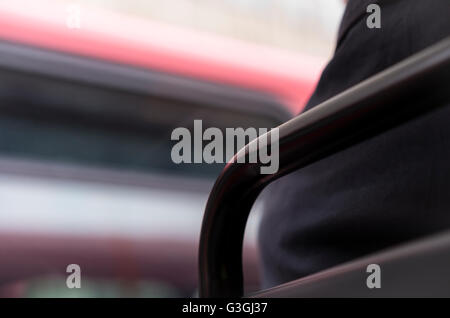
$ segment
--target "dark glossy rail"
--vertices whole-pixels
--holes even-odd
[[[413,118],[449,104],[450,96],[450,37],[435,45],[380,73],[278,127],[279,131],[279,169],[277,173],[269,175],[260,174],[260,163],[229,163],[218,178],[210,194],[206,208],[202,226],[199,251],[200,289],[200,297],[243,296],[242,245],[246,222],[252,206],[262,189],[276,179],[293,171],[403,123]],[[248,145],[235,156],[248,155],[249,149]]]

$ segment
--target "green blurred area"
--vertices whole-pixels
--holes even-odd
[[[31,280],[24,285],[22,297],[33,298],[121,298],[125,297],[142,298],[153,298],[180,297],[184,295],[174,287],[164,283],[145,281],[132,281],[134,282],[102,279],[91,279],[83,278],[81,288],[73,288],[71,289],[66,286],[66,277],[62,276],[49,276]]]

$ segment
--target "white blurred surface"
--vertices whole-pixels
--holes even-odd
[[[19,233],[54,234],[64,236],[75,236],[116,237],[133,239],[166,239],[198,241],[202,219],[208,193],[200,193],[170,189],[161,189],[105,183],[23,176],[6,174],[0,174],[0,232]],[[246,243],[256,244],[257,225],[259,218],[259,213],[252,213],[246,233]],[[259,210],[257,205],[254,210]]]
[[[53,7],[60,16],[61,22],[66,20],[67,10],[59,10],[59,6],[69,7],[74,5],[80,8],[82,27],[90,11],[99,9],[149,21],[160,22],[184,28],[240,40],[247,42],[269,46],[327,59],[332,54],[337,30],[344,8],[343,1],[339,0],[126,0],[1,0],[0,5],[36,15],[43,15]],[[142,30],[144,38],[146,30]],[[120,25],[126,27],[126,22]]]

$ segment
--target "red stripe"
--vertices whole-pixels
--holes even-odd
[[[4,39],[59,51],[142,67],[172,73],[254,89],[274,94],[280,98],[291,112],[296,113],[300,111],[309,96],[312,92],[317,78],[305,79],[263,70],[257,70],[240,65],[235,65],[189,54],[146,44],[142,44],[109,35],[95,33],[94,31],[72,30],[61,27],[56,27],[48,23],[0,12],[0,38]]]

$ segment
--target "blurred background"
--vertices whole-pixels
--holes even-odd
[[[117,0],[84,0],[75,2],[67,0],[66,3],[71,4],[76,3],[85,8],[92,6],[105,8],[133,16],[161,22],[182,27],[241,40],[313,55],[322,58],[330,57],[333,47],[333,42],[343,9],[341,1],[327,0],[310,1],[298,0],[174,0],[152,0],[148,1],[142,0],[123,1]]]
[[[161,297],[194,296],[197,288],[197,248],[203,212],[209,191],[224,165],[220,164],[174,164],[170,158],[172,130],[177,127],[192,128],[194,119],[202,119],[204,127],[240,127],[273,128],[299,113],[312,92],[322,69],[333,52],[335,37],[344,6],[340,0],[121,0],[53,0],[0,0],[0,297]],[[259,289],[257,236],[259,201],[249,219],[244,248],[246,291]],[[66,285],[66,266],[77,263],[82,269],[82,289],[68,289]]]

